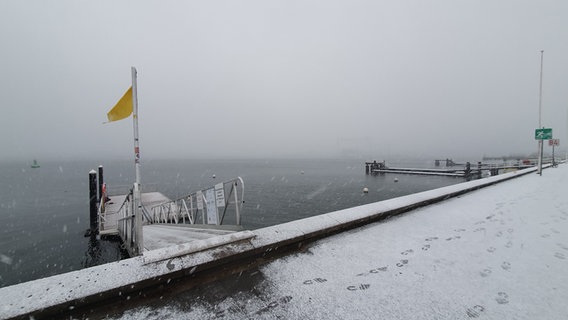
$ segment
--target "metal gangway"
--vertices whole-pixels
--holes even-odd
[[[159,192],[140,193],[136,184],[127,194],[108,197],[104,191],[98,209],[99,235],[104,236],[119,236],[125,249],[131,257],[143,254],[144,250],[151,250],[168,245],[190,241],[242,230],[241,223],[242,206],[244,202],[244,183],[241,176],[231,180],[219,183],[212,187],[200,190],[175,200],[171,200]],[[155,231],[159,227],[163,228],[169,226],[166,239],[162,236],[166,231]],[[177,230],[172,230],[172,225],[178,226]],[[180,230],[181,226],[187,227]],[[147,240],[145,234],[148,233]]]
[[[209,225],[218,226],[230,224],[240,226],[241,224],[241,218],[242,206],[244,202],[244,183],[242,177],[237,178],[219,183],[212,187],[194,192],[180,198],[153,206],[148,215],[144,215],[148,223],[189,224],[194,225]]]

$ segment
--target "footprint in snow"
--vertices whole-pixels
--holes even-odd
[[[371,285],[369,284],[362,284],[358,285],[352,285],[347,287],[347,290],[352,291],[362,290],[366,290],[370,288]]]
[[[494,247],[490,247],[486,250],[490,253],[492,253],[496,251],[496,248]]]
[[[327,279],[323,278],[316,278],[314,279],[310,279],[303,282],[303,284],[308,285],[310,285],[316,283],[322,283],[327,282]]]
[[[560,259],[564,259],[566,258],[564,254],[562,253],[557,252],[554,256]]]
[[[398,267],[402,267],[407,264],[408,264],[408,260],[406,259],[402,259],[404,260],[399,260],[401,261],[396,264]]]
[[[373,273],[386,272],[388,268],[387,266],[383,266],[385,267],[381,267],[370,270],[369,273]]]
[[[427,244],[425,245],[421,248],[424,252],[425,251],[429,250],[431,246],[429,244]]]
[[[482,306],[480,305],[476,305],[471,308],[469,308],[466,310],[466,314],[471,318],[476,318],[480,316],[485,310],[486,309]]]
[[[401,255],[407,255],[414,252],[412,249],[407,249],[409,250],[406,250],[402,252],[401,251]]]
[[[268,312],[272,309],[279,306],[280,305],[284,305],[290,302],[293,298],[292,296],[284,296],[279,299],[271,301],[265,307],[258,309],[254,314],[259,315]],[[220,314],[219,311],[216,315],[217,318],[221,318],[225,316],[225,311],[222,311]],[[231,310],[226,310],[229,311]]]
[[[437,237],[428,237],[430,238],[426,238],[425,241],[431,241],[436,240],[439,238]]]
[[[492,272],[492,270],[488,268],[485,269],[480,272],[480,275],[483,277],[488,277]]]
[[[509,303],[508,296],[508,294],[504,292],[499,292],[497,297],[495,299],[497,303],[501,304],[505,304]]]
[[[501,264],[502,269],[507,270],[507,271],[510,270],[511,266],[512,265],[508,262],[506,261]]]

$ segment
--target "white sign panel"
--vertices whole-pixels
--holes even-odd
[[[198,210],[203,210],[203,195],[202,191],[197,191],[196,196],[196,198]]]
[[[220,184],[215,185],[215,191],[216,203],[217,207],[224,207],[225,205],[225,200],[223,183],[218,183]]]
[[[207,209],[207,223],[210,224],[218,224],[218,216],[216,203],[215,196],[215,191],[212,187],[211,189],[207,189],[205,194],[205,198]]]

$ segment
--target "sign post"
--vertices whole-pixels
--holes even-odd
[[[555,146],[559,146],[559,139],[549,139],[549,146],[552,146],[552,163],[553,167],[556,167],[555,156]]]
[[[542,174],[542,169],[543,147],[543,140],[548,140],[552,139],[552,128],[543,128],[541,129],[536,129],[535,132],[535,139],[540,141],[539,142],[539,147],[540,145],[539,151],[538,168],[538,172],[541,176]]]

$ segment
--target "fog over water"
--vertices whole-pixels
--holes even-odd
[[[562,0],[526,1],[509,0],[495,1],[363,1],[171,1],[167,3],[152,1],[0,1],[0,36],[2,43],[0,66],[0,159],[128,158],[132,156],[132,119],[106,124],[106,114],[131,84],[130,66],[138,68],[138,83],[141,159],[168,158],[336,157],[381,158],[392,154],[431,157],[475,157],[537,152],[534,130],[538,126],[540,57],[544,49],[542,125],[553,129],[563,151],[567,139],[568,107],[568,2]]]

